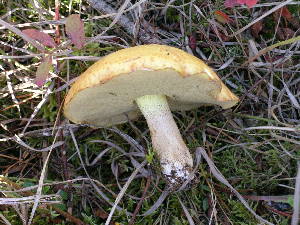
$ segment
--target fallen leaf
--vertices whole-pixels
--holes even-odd
[[[80,15],[76,14],[71,14],[73,15],[68,16],[65,24],[66,32],[68,36],[71,40],[74,45],[79,49],[81,49],[84,45],[85,42],[84,25],[83,21],[80,19]]]
[[[298,30],[300,28],[300,24],[299,17],[293,17],[289,22],[291,23],[292,27]]]
[[[227,42],[228,41],[230,40],[230,37],[225,34],[221,32],[219,32],[219,36],[222,40],[223,41]]]
[[[281,13],[282,17],[283,17],[289,21],[294,17],[292,15],[286,6],[285,6],[280,9],[281,11]]]
[[[292,14],[290,12],[287,7],[282,7],[282,8],[277,10],[273,13],[273,17],[276,23],[278,23],[278,22],[281,18],[282,17],[286,19],[287,21],[291,21],[293,18]]]
[[[195,34],[193,34],[189,36],[189,42],[188,43],[190,48],[194,51],[196,50],[197,44],[197,40]]]
[[[224,2],[225,7],[233,8],[234,6],[238,5],[237,2],[237,0],[225,0],[225,4]]]
[[[224,2],[225,7],[233,8],[235,6],[240,5],[244,5],[244,4],[246,5],[250,8],[254,6],[258,1],[259,0],[225,0],[225,4]]]
[[[281,28],[279,27],[277,31],[277,35],[280,40],[285,40],[289,39],[293,37],[295,33],[292,29],[288,28]]]
[[[263,27],[263,25],[262,21],[259,21],[257,22],[251,26],[251,32],[254,37],[257,38],[259,37],[259,33],[260,33]]]
[[[226,42],[230,40],[230,37],[225,34],[220,30],[216,27],[214,26],[212,26],[213,30],[212,28],[213,31],[221,40]]]
[[[219,10],[218,10],[214,12],[216,18],[218,22],[225,24],[226,23],[230,23],[234,21],[225,13]]]
[[[34,83],[40,87],[43,86],[46,80],[49,76],[49,71],[51,70],[52,66],[52,56],[47,56],[49,57],[45,57],[39,66],[36,72],[36,76],[34,82]]]
[[[267,55],[264,56],[264,57],[266,61],[272,63],[280,59],[282,59],[282,56],[275,56],[271,57]]]
[[[22,31],[22,32],[30,37],[35,40],[41,43],[42,45],[53,48],[56,47],[56,43],[54,41],[52,37],[47,34],[36,29],[26,29]]]
[[[97,210],[96,208],[95,215],[96,216],[102,219],[107,219],[109,214],[100,208],[98,208]]]
[[[292,26],[294,28],[298,30],[300,28],[300,24],[299,17],[294,17],[288,9],[287,7],[282,7],[282,8],[278,10],[273,13],[273,17],[276,23],[278,23],[279,19],[282,17],[286,19]]]
[[[285,33],[286,39],[290,39],[290,38],[294,37],[295,33],[296,32],[291,29],[287,27],[285,28],[283,28],[283,32]]]

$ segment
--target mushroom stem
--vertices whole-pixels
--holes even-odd
[[[160,160],[160,163],[162,168],[162,172],[172,186],[176,186],[182,184],[186,180],[187,180],[192,171],[193,164],[193,160],[188,148],[184,142],[177,126],[174,120],[166,98],[164,95],[146,95],[136,99],[136,102],[139,108],[146,119],[150,132],[152,140],[152,145]]]

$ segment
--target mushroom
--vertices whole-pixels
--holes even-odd
[[[87,69],[74,83],[65,98],[64,111],[65,116],[73,122],[101,127],[106,127],[137,119],[139,115],[143,114],[149,127],[153,148],[159,159],[162,171],[171,187],[177,187],[192,177],[193,159],[172,116],[171,111],[182,110],[189,110],[204,105],[218,105],[225,109],[233,106],[238,102],[238,98],[228,89],[212,69],[199,59],[177,48],[161,45],[152,44],[138,46],[120,50],[104,57]]]

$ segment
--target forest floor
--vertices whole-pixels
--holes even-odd
[[[175,225],[212,224],[242,224],[247,225],[266,224],[295,225],[299,223],[300,193],[300,37],[300,1],[243,1],[248,4],[255,2],[254,6],[236,4],[228,8],[230,1],[216,0],[160,0],[61,0],[49,1],[27,0],[0,0],[0,198],[0,224],[136,224],[140,225],[169,224]],[[62,105],[69,88],[79,75],[100,58],[121,49],[138,45],[151,43],[162,44],[179,48],[206,62],[219,76],[232,92],[239,96],[239,103],[232,108],[224,110],[217,106],[204,106],[187,112],[174,112],[174,117],[184,139],[194,158],[201,160],[196,168],[198,182],[183,190],[175,192],[168,191],[168,185],[161,175],[156,155],[151,151],[151,140],[147,124],[144,118],[110,128],[98,128],[72,123],[64,117]]]

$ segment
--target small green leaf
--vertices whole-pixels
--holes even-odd
[[[153,160],[155,154],[153,150],[151,149],[149,149],[148,152],[147,156],[146,154],[146,159],[149,164],[150,164],[154,161]]]
[[[44,186],[42,189],[44,194],[47,194],[50,189],[50,186]]]
[[[67,209],[66,205],[64,204],[55,204],[55,208],[56,207],[64,211],[68,210]]]
[[[26,181],[23,183],[23,187],[30,187],[35,185],[35,184],[29,181]]]
[[[68,193],[64,191],[60,191],[59,194],[63,200],[67,200],[68,198]]]
[[[206,197],[202,202],[202,209],[205,211],[207,211],[209,207],[208,200]]]
[[[294,202],[293,195],[292,195],[288,197],[287,203],[293,207],[294,207]]]

